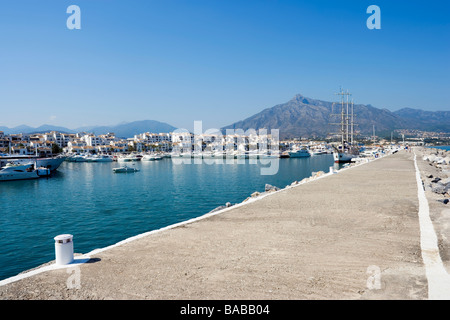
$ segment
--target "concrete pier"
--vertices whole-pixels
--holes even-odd
[[[418,188],[414,163],[414,153],[401,151],[395,154],[306,183],[279,191],[241,206],[233,207],[210,217],[142,237],[106,250],[91,253],[88,263],[76,264],[71,268],[53,269],[0,286],[0,299],[314,299],[428,299],[428,282],[422,255],[420,239]],[[449,260],[447,238],[438,235],[443,263],[448,274]],[[434,202],[430,213],[434,225],[440,221],[433,220],[433,213],[446,208],[444,204],[440,207]],[[418,155],[419,167],[426,167]]]

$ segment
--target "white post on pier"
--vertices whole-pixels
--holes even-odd
[[[54,237],[55,243],[55,256],[56,264],[59,265],[65,265],[69,264],[74,260],[73,237],[72,235],[68,234],[64,234]]]

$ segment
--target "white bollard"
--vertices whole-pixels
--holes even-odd
[[[334,174],[334,167],[332,166],[330,166],[329,171],[330,169],[329,173]]]
[[[63,235],[59,235],[54,238],[55,242],[55,254],[56,264],[61,265],[65,265],[69,264],[73,261],[74,257],[73,241],[73,236],[69,234],[61,234]]]

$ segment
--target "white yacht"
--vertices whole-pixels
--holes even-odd
[[[314,148],[311,150],[312,155],[319,155],[326,154],[328,153],[326,148],[323,146],[319,146]]]
[[[93,155],[95,156],[91,156],[88,160],[88,162],[111,162],[113,161],[112,157],[111,157],[107,155]]]
[[[310,157],[311,155],[311,154],[308,149],[304,148],[300,148],[296,149],[293,149],[293,150],[289,152],[289,154],[291,158],[299,158]]]
[[[151,161],[160,160],[164,157],[154,154],[148,154],[144,155],[141,159],[141,161]]]
[[[40,157],[28,155],[27,156],[15,155],[8,155],[0,157],[0,167],[6,166],[9,163],[14,164],[18,164],[23,165],[32,163],[36,165],[36,167],[42,167],[50,169],[52,171],[54,171],[59,168],[59,167],[66,158],[65,156],[47,157]]]
[[[124,156],[120,156],[118,159],[118,161],[123,162],[138,161],[142,160],[140,158],[133,154],[131,154]]]
[[[10,164],[3,167],[0,171],[0,181],[23,180],[32,179],[36,179],[40,177],[37,170],[34,169],[34,164],[30,163],[29,164],[15,165]]]
[[[72,155],[74,156],[70,156],[65,159],[69,162],[87,162],[88,160],[89,159],[85,156],[81,155]]]

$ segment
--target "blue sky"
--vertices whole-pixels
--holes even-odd
[[[333,101],[340,86],[352,92],[355,102],[393,110],[408,107],[430,110],[450,110],[450,1],[349,1],[317,0],[313,1],[237,0],[128,0],[69,0],[35,1],[13,0],[0,2],[0,125],[11,127],[23,124],[38,126],[45,123],[75,128],[86,125],[111,125],[126,121],[149,119],[166,122],[175,126],[192,129],[194,120],[203,120],[203,129],[221,127],[250,116],[264,109],[289,100],[296,94],[318,99]],[[381,30],[370,30],[366,27],[367,7],[374,4],[381,8]],[[81,8],[81,30],[68,30],[66,8],[73,3]]]

